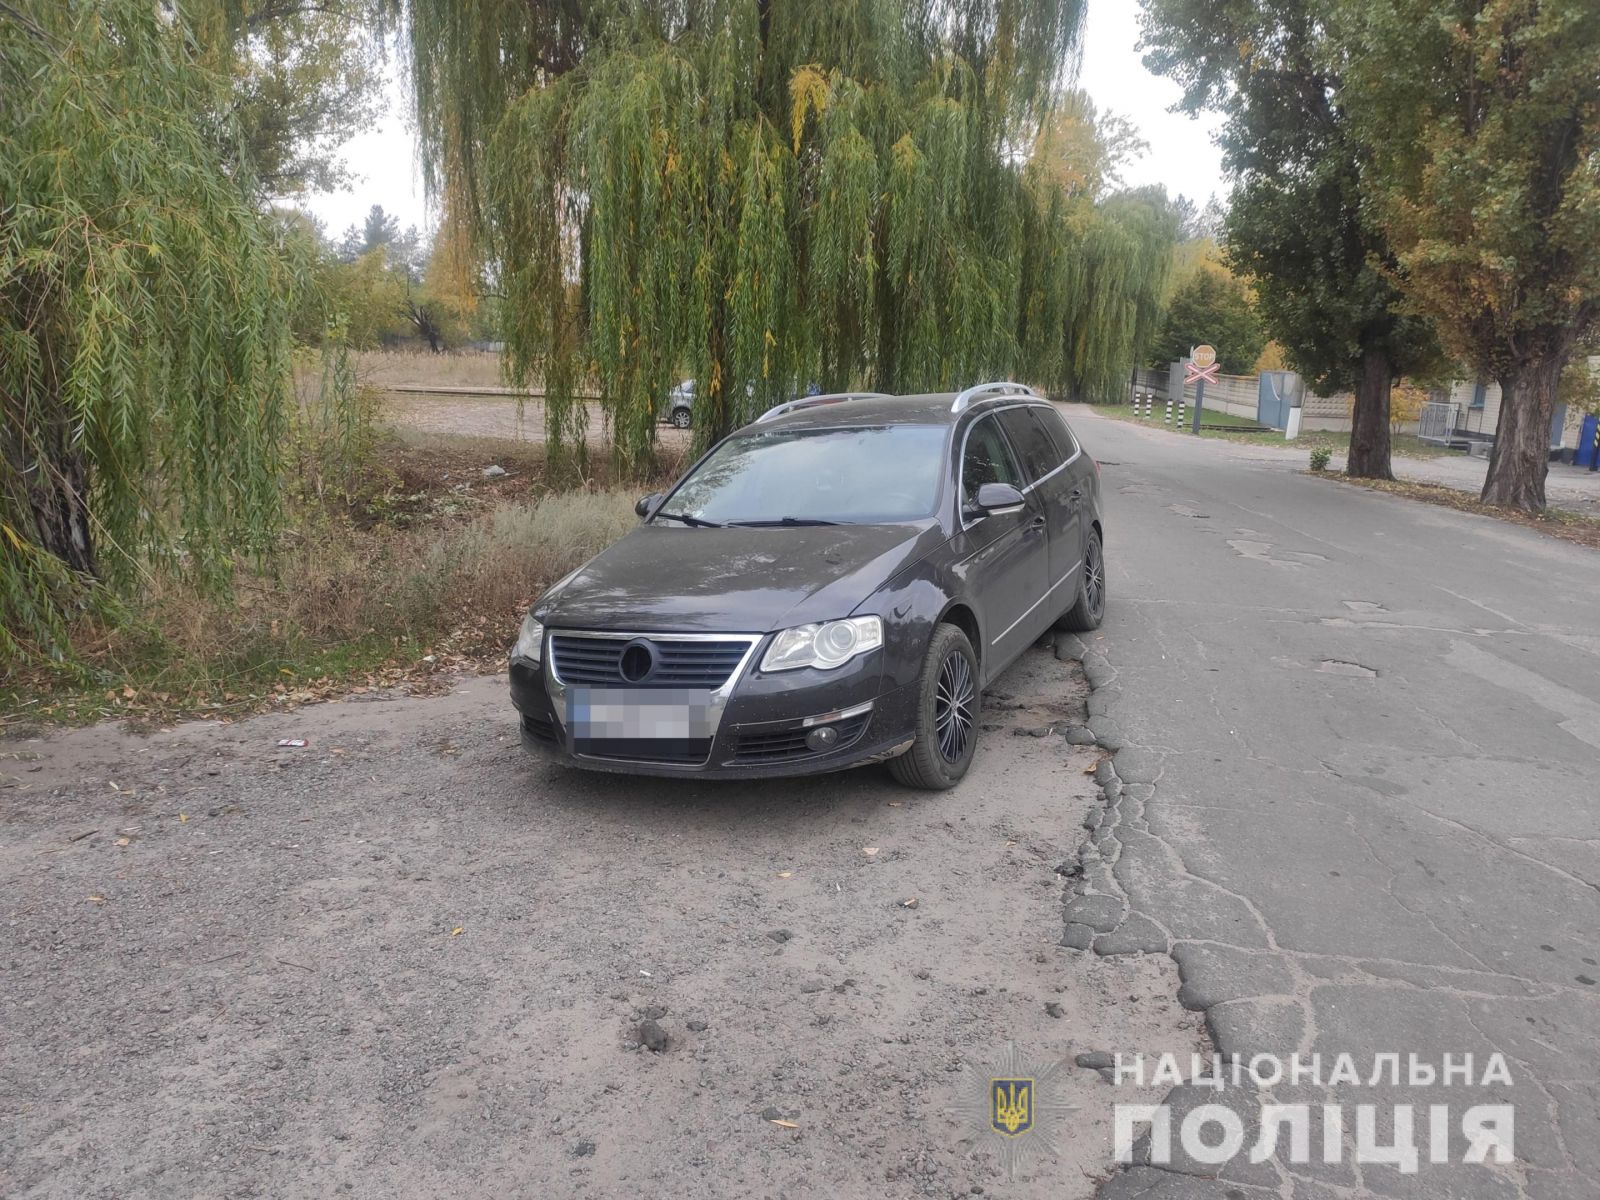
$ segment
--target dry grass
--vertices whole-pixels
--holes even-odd
[[[137,594],[117,599],[74,630],[72,662],[39,657],[0,676],[0,729],[38,722],[78,722],[115,714],[155,722],[193,714],[226,715],[390,684],[427,687],[432,676],[460,670],[500,669],[526,606],[547,586],[633,527],[635,498],[668,485],[684,469],[687,446],[663,443],[653,479],[623,482],[598,446],[587,466],[549,463],[544,443],[363,426],[350,490],[323,470],[328,432],[307,421],[294,442],[287,527],[269,564],[238,563],[231,592],[221,596],[178,574],[155,569]]]
[[[363,385],[381,389],[398,385],[497,388],[504,386],[500,371],[500,355],[492,352],[464,350],[435,354],[422,350],[384,350],[358,351],[354,356],[357,377]]]
[[[116,619],[82,628],[71,675],[44,666],[9,681],[0,693],[0,726],[30,719],[81,721],[114,714],[161,721],[185,714],[233,714],[385,684],[422,683],[441,671],[499,669],[525,608],[544,588],[626,532],[635,522],[632,491],[560,492],[522,500],[480,500],[473,511],[441,511],[412,526],[364,525],[342,514],[289,534],[270,575],[241,566],[231,596],[218,596],[177,577],[156,574]]]
[[[1590,547],[1600,549],[1600,519],[1571,511],[1553,508],[1537,513],[1488,505],[1470,493],[1442,485],[1409,481],[1385,481],[1353,477],[1340,473],[1316,473],[1318,477],[1337,481],[1481,516],[1485,516],[1534,529],[1560,539]]]

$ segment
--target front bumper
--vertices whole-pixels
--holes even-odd
[[[827,773],[889,758],[908,749],[914,737],[918,688],[914,685],[883,692],[880,649],[828,672],[809,668],[765,674],[755,669],[769,639],[764,638],[727,685],[718,706],[719,719],[707,745],[685,752],[678,746],[669,760],[631,746],[626,756],[577,750],[567,721],[566,688],[553,674],[547,649],[543,668],[524,659],[513,659],[510,666],[511,696],[520,715],[521,740],[529,750],[589,769],[634,774],[699,778],[764,778]],[[835,746],[816,751],[805,744],[805,734],[822,724],[837,729],[840,738]]]

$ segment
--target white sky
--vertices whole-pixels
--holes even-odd
[[[1214,193],[1227,193],[1210,135],[1220,121],[1214,114],[1197,120],[1167,110],[1180,97],[1177,85],[1147,72],[1135,47],[1138,39],[1138,7],[1135,0],[1090,0],[1083,62],[1079,82],[1102,110],[1108,109],[1131,120],[1151,147],[1148,155],[1124,169],[1124,182],[1131,186],[1160,183],[1173,195],[1185,194],[1201,206]],[[435,214],[428,212],[416,160],[415,140],[408,126],[406,100],[396,79],[389,87],[389,112],[372,130],[349,141],[344,152],[357,181],[351,191],[310,197],[304,204],[325,222],[328,234],[336,239],[348,225],[359,223],[374,202],[398,217],[401,225],[426,226]]]
[[[1164,184],[1170,196],[1187,195],[1201,208],[1213,193],[1225,198],[1228,190],[1222,176],[1217,150],[1210,135],[1222,124],[1216,113],[1197,119],[1168,110],[1182,97],[1178,84],[1148,72],[1136,47],[1139,36],[1139,9],[1135,0],[1090,0],[1082,66],[1078,82],[1102,110],[1108,109],[1132,121],[1150,147],[1149,153],[1123,170],[1125,185]]]

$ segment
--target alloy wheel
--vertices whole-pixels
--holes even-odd
[[[1084,587],[1087,606],[1092,616],[1098,618],[1103,611],[1105,599],[1105,583],[1103,557],[1100,539],[1096,536],[1091,536],[1088,541],[1085,558],[1085,574]]]
[[[935,728],[941,756],[949,763],[961,762],[967,750],[973,733],[973,713],[976,696],[971,666],[966,656],[958,651],[953,651],[946,656],[940,670],[934,703]]]

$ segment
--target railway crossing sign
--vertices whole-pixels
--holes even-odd
[[[1196,389],[1193,422],[1193,431],[1197,436],[1201,431],[1201,417],[1203,410],[1206,383],[1218,384],[1220,368],[1214,347],[1209,344],[1202,344],[1192,348],[1190,357],[1185,363],[1185,384],[1194,384]]]

